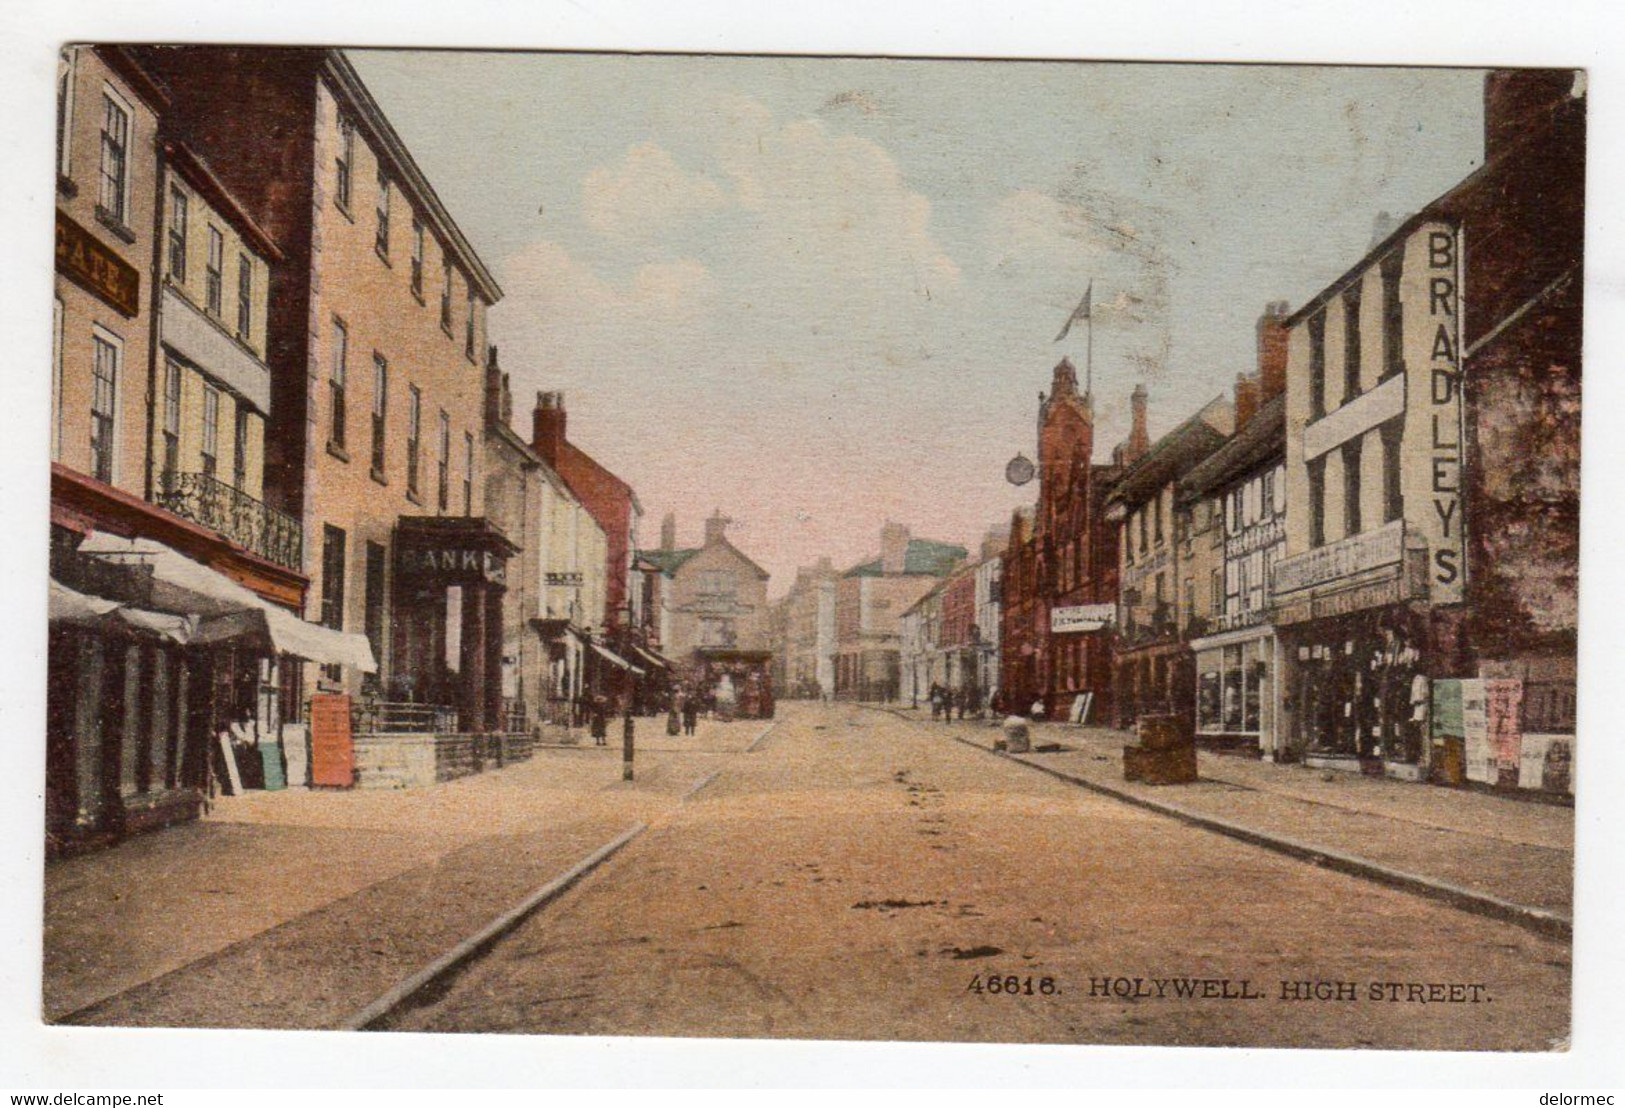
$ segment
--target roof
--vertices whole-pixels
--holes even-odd
[[[968,556],[968,550],[962,546],[921,539],[910,539],[905,554],[903,575],[914,575],[945,576],[955,568],[956,564]],[[844,573],[844,577],[864,577],[885,576],[883,569],[883,559],[878,557],[853,567]]]
[[[323,70],[361,117],[361,121],[375,137],[392,164],[391,169],[404,182],[425,209],[428,220],[442,236],[448,248],[457,258],[488,303],[495,303],[503,297],[503,291],[454,220],[405,144],[342,50],[327,49]]]
[[[1264,464],[1277,461],[1285,455],[1285,394],[1279,394],[1263,404],[1251,420],[1217,450],[1189,470],[1181,481],[1180,492],[1183,498],[1195,498],[1220,488]]]
[[[1229,436],[1228,432],[1215,425],[1215,420],[1224,422],[1231,418],[1228,402],[1221,396],[1214,399],[1152,445],[1148,452],[1125,471],[1118,483],[1108,496],[1108,502],[1135,505],[1150,499],[1158,490],[1219,448]]]
[[[691,559],[699,553],[702,548],[637,550],[636,557],[652,564],[664,574],[672,575]]]
[[[942,596],[950,579],[945,578],[934,585],[923,594],[913,603],[903,610],[901,615],[906,616],[915,612],[932,600]]]

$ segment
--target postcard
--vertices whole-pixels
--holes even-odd
[[[65,1026],[1548,1052],[1570,1043],[1574,883],[1580,440],[1587,82],[1585,69],[918,59],[75,42],[57,58],[49,608],[42,1020]]]

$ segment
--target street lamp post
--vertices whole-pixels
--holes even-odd
[[[633,712],[634,689],[629,688],[623,699],[623,781],[634,781],[634,768],[635,724]],[[622,617],[621,628],[622,633],[620,645],[627,655],[631,654],[630,646],[633,640],[633,608],[629,599],[625,606],[617,610]],[[631,671],[626,670],[629,685],[636,680]],[[629,656],[626,660],[630,664]]]

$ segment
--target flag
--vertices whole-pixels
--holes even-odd
[[[1058,343],[1066,337],[1075,322],[1091,320],[1092,307],[1092,280],[1091,280],[1082,299],[1068,319],[1054,341]]]

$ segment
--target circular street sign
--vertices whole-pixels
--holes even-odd
[[[1031,481],[1035,474],[1035,467],[1033,462],[1022,454],[1018,453],[1006,466],[1005,475],[1008,482],[1017,486],[1025,485]]]

